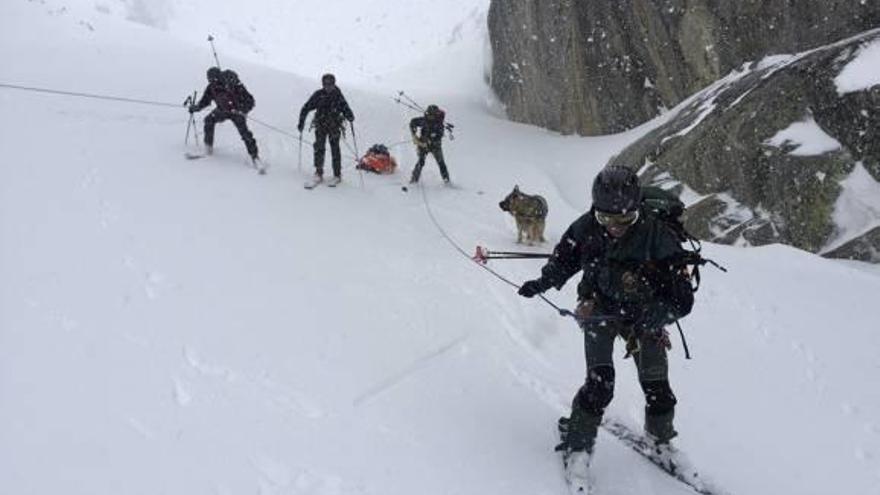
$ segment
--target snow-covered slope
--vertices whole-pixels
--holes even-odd
[[[333,71],[344,80],[365,83],[376,82],[381,75],[421,60],[427,55],[482,39],[489,0],[444,0],[441,4],[433,0],[411,0],[390,3],[386,0],[298,0],[294,1],[256,0],[241,2],[226,0],[28,0],[51,15],[65,17],[75,22],[81,30],[90,32],[110,20],[121,20],[159,30],[171,37],[203,48],[204,64],[212,60],[207,37],[211,34],[223,57],[231,55],[318,78],[324,72]],[[22,4],[26,0],[12,0]]]
[[[432,161],[423,174],[424,191],[399,189],[415,157],[407,145],[393,147],[404,169],[393,177],[359,177],[348,167],[343,188],[305,191],[309,149],[298,169],[296,141],[258,125],[253,128],[271,171],[262,178],[246,167],[242,145],[229,124],[219,126],[217,157],[195,161],[182,160],[186,113],[177,109],[29,93],[0,88],[5,117],[0,125],[4,155],[0,174],[0,492],[19,494],[486,494],[565,494],[555,455],[555,422],[583,378],[582,342],[576,326],[479,270],[448,245],[427,215],[424,197],[447,233],[464,247],[516,248],[513,223],[496,204],[515,184],[549,199],[549,239],[555,240],[588,203],[587,183],[607,159],[646,130],[604,138],[570,138],[500,120],[479,83],[477,41],[469,52],[453,47],[406,68],[375,74],[374,81],[405,81],[419,100],[441,102],[458,128],[446,151],[456,189],[442,188]],[[874,267],[829,261],[782,246],[746,250],[708,245],[707,254],[731,268],[727,275],[706,268],[695,312],[683,322],[695,360],[684,361],[678,344],[672,356],[672,381],[680,400],[678,444],[706,474],[733,494],[875,493],[880,476],[880,397],[876,388],[880,275]],[[104,15],[81,25],[77,16],[41,2],[5,2],[0,9],[0,81],[175,102],[202,84],[210,53],[163,32]],[[230,58],[258,100],[254,117],[291,132],[296,111],[315,86],[312,70],[301,76]],[[690,493],[603,433],[595,466],[599,494],[681,494]],[[408,114],[373,86],[343,86],[356,113],[359,145],[405,141]],[[643,402],[631,364],[620,361],[617,396],[608,414],[637,427]],[[536,275],[540,264],[511,262],[494,266],[517,282]],[[455,86],[432,85],[438,76],[425,67],[442,67]],[[552,298],[565,307],[573,302],[573,284]],[[386,9],[390,24],[404,24],[394,9]]]

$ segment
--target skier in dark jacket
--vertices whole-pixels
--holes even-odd
[[[593,207],[568,228],[537,279],[524,283],[518,293],[526,297],[532,297],[552,287],[559,289],[580,270],[584,272],[578,287],[577,313],[584,333],[587,370],[586,382],[573,398],[571,417],[559,419],[563,442],[558,446],[567,461],[589,464],[597,431],[605,409],[612,399],[615,375],[612,356],[614,339],[619,336],[626,340],[628,355],[632,355],[646,400],[644,430],[660,449],[666,448],[676,433],[673,422],[676,399],[668,380],[667,350],[670,342],[663,327],[690,313],[693,303],[693,294],[688,274],[682,261],[686,253],[678,237],[664,221],[646,212],[641,203],[642,192],[637,175],[628,168],[613,166],[600,171],[593,184]],[[573,460],[576,453],[582,460]]]
[[[248,152],[252,160],[258,160],[258,150],[256,141],[247,126],[247,113],[252,110],[254,103],[253,97],[239,80],[237,74],[230,70],[222,71],[217,67],[211,67],[207,72],[208,84],[199,102],[188,107],[191,114],[200,111],[213,103],[217,106],[204,119],[204,142],[206,146],[206,153],[210,155],[213,151],[214,131],[215,125],[228,119],[233,122],[246,146]]]
[[[426,157],[429,153],[433,155],[440,169],[442,180],[448,184],[450,180],[448,170],[443,156],[442,141],[445,131],[444,113],[436,104],[427,106],[424,116],[413,118],[410,122],[410,128],[414,144],[417,146],[418,160],[412,173],[410,183],[418,183]]]
[[[322,181],[325,153],[325,141],[329,140],[331,150],[333,171],[335,182],[341,180],[341,153],[339,144],[345,121],[353,122],[354,115],[341,91],[336,85],[336,80],[334,74],[324,74],[322,78],[322,89],[316,90],[303,106],[300,113],[297,129],[302,133],[308,113],[314,110],[316,113],[313,122],[315,133],[314,151],[315,181]]]

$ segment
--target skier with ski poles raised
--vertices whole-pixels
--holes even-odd
[[[693,291],[685,262],[692,253],[682,247],[682,238],[669,224],[644,206],[638,176],[626,167],[610,166],[601,171],[595,179],[592,188],[593,207],[569,227],[541,271],[541,276],[522,285],[518,294],[530,298],[553,287],[559,289],[580,270],[584,272],[578,287],[578,306],[576,311],[585,337],[586,381],[573,398],[570,417],[559,419],[561,442],[556,449],[562,453],[570,483],[588,484],[588,469],[603,414],[612,399],[615,375],[612,352],[614,340],[619,336],[626,340],[628,355],[632,355],[646,400],[644,430],[658,451],[671,452],[669,443],[677,434],[673,426],[676,398],[669,384],[667,350],[670,346],[664,327],[689,313],[694,302]]]
[[[214,102],[215,108],[204,118],[204,142],[207,154],[213,154],[214,131],[216,124],[228,119],[232,121],[239,133],[253,162],[257,165],[259,159],[257,143],[247,125],[247,113],[253,109],[255,101],[253,97],[239,80],[237,74],[230,70],[223,71],[218,67],[210,67],[207,72],[208,85],[205,90],[201,99],[189,107],[189,113],[199,112]]]
[[[438,165],[444,183],[449,184],[450,180],[442,149],[442,139],[447,127],[445,123],[445,113],[437,105],[431,104],[426,108],[423,116],[413,118],[409,125],[413,141],[417,149],[418,159],[411,176],[410,184],[418,183],[426,158],[429,153],[433,156]]]
[[[315,185],[323,181],[323,172],[326,144],[329,139],[331,151],[333,172],[334,176],[328,184],[334,186],[341,181],[341,152],[339,143],[346,121],[353,122],[355,117],[340,89],[336,85],[336,77],[332,74],[324,74],[321,79],[322,88],[314,92],[301,109],[297,128],[301,135],[304,128],[307,115],[312,111],[316,111],[312,124],[315,130],[314,157],[315,174],[311,186]]]

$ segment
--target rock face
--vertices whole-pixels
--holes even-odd
[[[678,188],[691,203],[685,225],[700,238],[729,244],[756,245],[780,242],[825,255],[880,262],[880,85],[841,94],[836,80],[844,67],[865,51],[880,52],[880,29],[854,38],[792,56],[772,57],[734,72],[697,94],[666,122],[623,151],[611,163],[640,169],[643,181]]]
[[[760,60],[767,54],[796,53],[880,26],[880,2],[873,0],[726,0],[492,0],[488,18],[493,57],[491,84],[511,119],[563,132],[590,135],[622,132],[655,117],[664,108],[670,108],[747,61]]]

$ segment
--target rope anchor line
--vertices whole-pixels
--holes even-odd
[[[140,104],[170,108],[180,108],[182,104],[134,98],[86,92],[80,92],[48,88],[13,84],[5,83],[0,82],[0,88],[10,89],[63,96],[95,99],[135,104]],[[260,120],[250,115],[245,115],[247,120],[264,127],[279,134],[312,146],[313,142]],[[193,102],[193,95],[189,95],[182,106],[187,107],[187,102]],[[356,161],[360,158],[358,156],[347,154],[346,156],[351,158]],[[189,121],[188,125],[192,125],[192,121]]]
[[[462,248],[458,244],[446,231],[439,222],[434,214],[429,202],[426,190],[420,183],[419,187],[425,207],[430,219],[441,235],[458,253],[481,268],[485,270],[498,279],[518,290],[521,286],[513,282],[497,272],[475,257],[470,255]],[[571,311],[567,309],[559,307],[542,294],[537,295],[560,315],[566,317],[571,317],[580,323],[584,320]],[[603,317],[602,321],[606,321]]]

